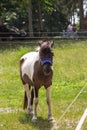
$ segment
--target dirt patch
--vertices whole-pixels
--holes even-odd
[[[16,108],[14,109],[9,107],[7,108],[0,108],[0,113],[16,113],[23,110]]]
[[[51,130],[58,130],[59,128],[58,121],[55,120],[51,123],[53,123],[53,126]]]

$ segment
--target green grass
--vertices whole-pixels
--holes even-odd
[[[23,97],[24,93],[24,92],[20,78],[19,69],[19,60],[21,56],[27,52],[35,50],[36,45],[34,40],[34,43],[30,44],[26,43],[20,44],[9,44],[1,45],[0,43],[0,108],[4,108],[21,109],[21,111],[16,111],[12,113],[0,112],[0,130],[51,130],[53,124],[47,122],[47,109],[45,89],[43,87],[40,89],[39,96],[39,102],[37,112],[38,110],[38,122],[34,124],[31,120],[32,116],[28,117],[26,116],[26,112],[22,110]],[[54,70],[53,83],[51,92],[52,110],[54,118],[58,121],[61,116],[72,101],[86,83],[87,81],[87,41],[82,41],[78,40],[80,41],[55,41],[54,52],[54,62],[53,66]],[[82,93],[80,95],[76,101],[69,110],[60,121],[59,124],[59,129],[57,130],[74,130],[76,127],[78,122],[87,106],[87,86]],[[87,121],[86,119],[83,126],[83,130],[87,130]]]

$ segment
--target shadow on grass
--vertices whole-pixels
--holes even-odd
[[[29,125],[32,129],[32,130],[36,128],[36,129],[41,130],[51,130],[52,126],[53,126],[52,123],[48,122],[48,120],[46,119],[41,118],[43,117],[38,117],[38,118],[37,122],[33,122],[32,119],[32,115],[27,116],[26,113],[25,115],[21,115],[19,118],[20,123],[23,124],[29,124]]]

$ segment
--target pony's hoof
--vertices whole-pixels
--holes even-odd
[[[32,119],[33,122],[37,122],[37,117],[34,116]]]
[[[50,122],[55,122],[54,118],[53,117],[49,117],[48,120]]]

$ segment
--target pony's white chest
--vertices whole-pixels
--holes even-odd
[[[22,76],[25,74],[27,74],[29,78],[29,80],[30,78],[32,82],[32,79],[34,71],[34,66],[35,62],[39,60],[39,52],[31,52],[29,53],[28,53],[21,57],[21,59],[24,59],[25,60],[22,66]]]

